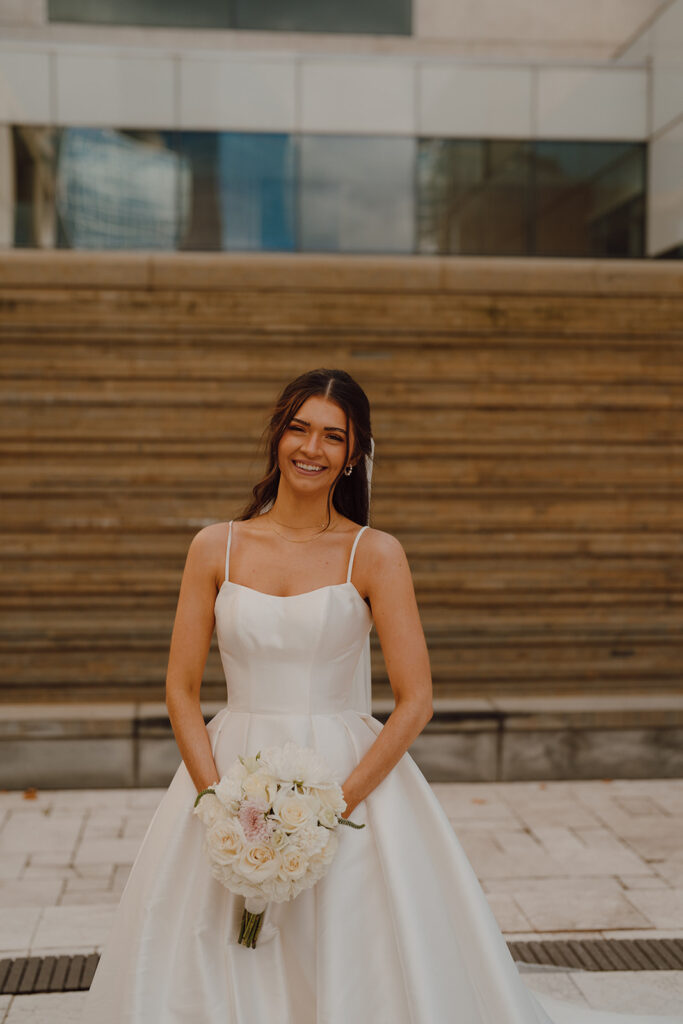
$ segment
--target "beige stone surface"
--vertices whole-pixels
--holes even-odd
[[[674,937],[683,935],[683,863],[679,848],[683,819],[683,780],[639,780],[490,783],[435,783],[431,785],[480,881],[483,890],[505,937],[523,940],[574,937]],[[165,789],[151,788],[140,790],[41,790],[29,801],[21,791],[0,792],[0,954],[45,954],[49,951],[87,952],[102,949],[110,922],[138,849]]]

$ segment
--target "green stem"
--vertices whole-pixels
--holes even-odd
[[[208,793],[215,793],[214,789],[209,787],[201,791],[197,796],[194,802],[194,807],[196,807],[199,802],[200,798],[204,795]]]
[[[251,913],[245,908],[243,912],[240,930],[238,939],[238,943],[246,946],[250,948],[255,948],[258,935],[261,929],[265,911],[257,914]]]

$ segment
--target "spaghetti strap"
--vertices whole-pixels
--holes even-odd
[[[224,582],[229,580],[229,558],[231,541],[232,527],[232,519],[229,523],[228,539],[226,549],[225,572]]]
[[[367,529],[367,524],[359,529],[355,537],[350,556],[347,575],[347,583],[351,581],[352,570],[356,547],[359,539],[364,530]]]

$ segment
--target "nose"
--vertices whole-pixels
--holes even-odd
[[[319,453],[320,449],[320,441],[316,433],[313,433],[307,437],[302,445],[302,451],[312,456],[315,453]]]

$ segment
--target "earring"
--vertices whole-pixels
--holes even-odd
[[[353,468],[353,466],[351,465],[347,465],[344,470],[344,474],[347,476],[350,476],[352,472]]]

